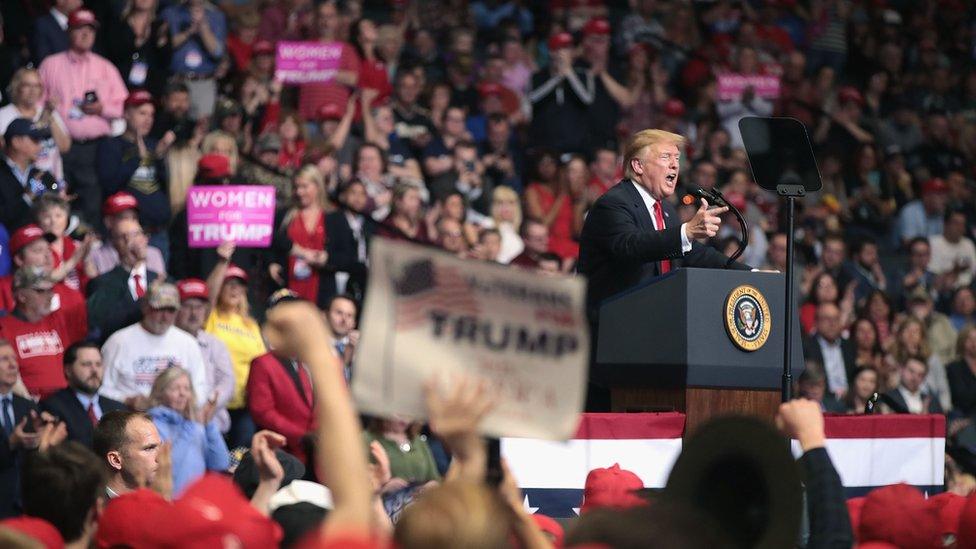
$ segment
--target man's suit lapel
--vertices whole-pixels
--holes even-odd
[[[636,218],[641,229],[646,230],[653,230],[653,223],[642,198],[630,179],[623,179],[620,183],[627,198],[627,202],[630,206],[633,214]]]

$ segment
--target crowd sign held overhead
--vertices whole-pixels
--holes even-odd
[[[751,88],[756,96],[766,99],[775,100],[779,98],[780,92],[780,77],[775,75],[724,73],[718,75],[717,82],[718,100],[723,101],[732,101],[741,99],[747,88]]]
[[[278,43],[276,55],[275,70],[275,78],[287,84],[324,83],[334,79],[339,69],[343,47],[341,42],[297,42],[283,41]]]
[[[242,247],[256,247],[261,248],[270,246],[274,229],[275,191],[274,186],[194,186],[189,189],[187,200],[187,225],[189,246],[195,248],[216,247],[224,241],[232,241]]]
[[[423,385],[428,379],[447,379],[462,374],[486,381],[499,403],[482,425],[484,435],[565,440],[573,434],[584,402],[590,339],[584,313],[585,282],[582,278],[542,276],[532,272],[487,263],[462,260],[434,249],[376,238],[371,248],[369,289],[361,323],[364,328],[353,377],[353,391],[362,412],[380,415],[402,415],[419,419],[424,418]]]

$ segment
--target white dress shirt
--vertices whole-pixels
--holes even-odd
[[[846,392],[848,388],[847,374],[841,345],[842,341],[841,338],[837,338],[833,343],[827,342],[822,336],[817,336],[817,342],[820,348],[823,358],[823,364],[827,379],[828,388],[831,392],[835,392],[841,391]]]
[[[145,262],[141,262],[131,270],[128,280],[128,285],[130,293],[136,302],[139,298],[136,291],[135,275],[139,275],[144,290],[148,291],[149,283],[147,276],[147,270]]]
[[[645,188],[632,180],[631,182],[637,190],[643,201],[651,218],[653,224],[656,230],[664,230],[665,227],[658,227],[656,217],[654,213],[654,206],[657,200],[649,194]],[[686,223],[682,223],[680,230],[680,234],[682,247],[682,253],[688,253],[692,248],[692,243],[686,233]],[[662,217],[668,216],[662,206]]]
[[[102,411],[97,394],[93,395],[88,395],[74,390],[74,394],[81,404],[83,409],[87,412],[89,405],[92,405],[96,419],[100,420],[102,416]]]

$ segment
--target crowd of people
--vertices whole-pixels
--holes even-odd
[[[36,515],[53,494],[35,494],[44,474],[92,467],[96,476],[79,475],[71,492],[98,499],[134,493],[116,528],[151,505],[170,521],[188,521],[193,497],[229,491],[207,472],[248,471],[255,477],[246,498],[225,496],[255,529],[278,505],[331,499],[332,535],[377,522],[373,510],[395,520],[376,532],[406,546],[435,535],[423,517],[461,512],[450,501],[518,517],[509,523],[524,544],[545,543],[512,489],[497,501],[487,492],[451,488],[449,463],[481,468],[469,426],[425,424],[375,417],[360,427],[341,388],[355,375],[359,309],[367,289],[370,241],[376,236],[438,248],[459,257],[554,275],[576,273],[581,229],[591,204],[624,177],[623,154],[630,134],[649,127],[684,135],[678,189],[719,189],[749,222],[748,245],[740,261],[752,267],[786,271],[787,242],[782,204],[753,180],[737,121],[747,116],[791,116],[805,123],[824,185],[799,203],[796,273],[805,364],[796,392],[829,413],[939,413],[948,420],[947,490],[966,497],[976,488],[976,67],[976,12],[964,2],[824,0],[461,1],[303,0],[10,0],[0,4],[0,415],[0,516]],[[277,203],[272,244],[266,248],[190,246],[186,205],[193,185],[271,185]],[[341,45],[336,75],[328,81],[288,85],[276,76],[276,46],[287,40]],[[327,349],[308,350],[274,321],[275,309],[297,300],[314,304],[322,314]],[[64,522],[50,517],[65,541],[92,539],[99,518],[86,498]],[[738,225],[729,213],[710,245],[729,255],[737,247]],[[412,498],[438,485],[444,499],[425,508]],[[314,485],[280,483],[282,477],[327,481],[331,497]],[[336,358],[344,384],[315,368]],[[376,500],[354,483],[371,468]],[[682,222],[697,208],[676,202]],[[64,442],[64,438],[96,451],[97,459]]]

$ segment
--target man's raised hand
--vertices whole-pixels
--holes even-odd
[[[687,237],[691,240],[710,238],[716,235],[721,224],[721,220],[720,216],[728,210],[728,207],[724,207],[709,209],[708,204],[704,199],[701,199],[701,205],[692,218],[685,224]]]

